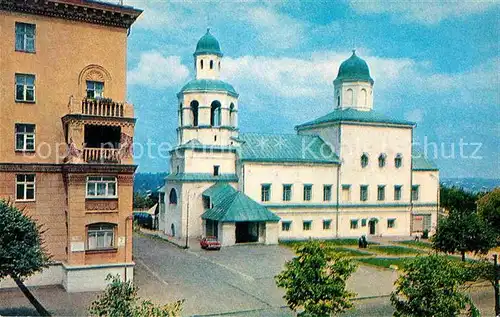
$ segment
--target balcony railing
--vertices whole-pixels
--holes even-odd
[[[70,114],[79,114],[96,116],[109,117],[124,118],[134,118],[133,106],[130,104],[114,101],[110,99],[106,98],[89,99],[85,98],[78,102],[75,98],[71,97],[69,105],[69,110]]]
[[[120,158],[119,149],[99,148],[84,148],[83,153],[83,158],[85,162],[90,163],[120,163]]]

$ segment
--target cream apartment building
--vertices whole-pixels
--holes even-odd
[[[133,279],[132,240],[132,212],[133,174],[136,168],[132,156],[132,144],[135,122],[133,105],[126,102],[126,73],[128,32],[141,11],[130,7],[89,0],[27,0],[23,1],[0,1],[0,112],[0,199],[8,200],[34,218],[43,228],[45,245],[53,260],[49,268],[27,280],[26,285],[40,285],[61,284],[69,292],[99,290],[105,287],[107,273],[119,274],[125,279]],[[0,281],[0,287],[16,286],[11,280]]]
[[[234,87],[219,79],[223,56],[218,40],[208,31],[197,44],[194,56],[195,77],[178,92],[178,146],[171,151],[170,170],[164,188],[164,202],[160,210],[160,229],[176,238],[215,236],[226,246],[237,243],[256,242],[275,244],[278,240],[372,236],[408,236],[426,229],[432,231],[436,224],[439,183],[439,174],[436,166],[411,147],[414,123],[384,115],[374,110],[374,84],[367,63],[355,53],[341,64],[333,84],[332,111],[326,115],[295,127],[296,134],[239,133],[238,118],[238,94]]]

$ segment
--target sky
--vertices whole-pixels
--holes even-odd
[[[334,106],[333,85],[340,63],[349,57],[353,48],[369,65],[374,84],[374,109],[387,115],[416,122],[413,141],[436,162],[443,177],[473,177],[500,178],[500,1],[350,1],[249,1],[196,1],[124,0],[125,4],[145,10],[132,28],[128,44],[128,101],[134,104],[137,119],[135,143],[149,144],[152,149],[161,142],[176,143],[177,114],[177,93],[186,82],[193,78],[193,54],[197,42],[208,27],[220,43],[224,56],[222,63],[222,79],[232,84],[239,93],[239,127],[241,132],[294,133],[294,127],[332,111]],[[157,150],[147,151],[136,146],[136,161],[140,172],[168,172],[168,158]]]

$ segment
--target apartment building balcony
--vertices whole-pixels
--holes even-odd
[[[119,164],[121,161],[121,155],[119,149],[107,148],[87,148],[89,147],[83,149],[83,160],[87,163],[112,163]]]
[[[71,96],[68,106],[69,115],[77,115],[108,118],[134,118],[134,114],[133,105],[123,102],[115,101],[109,98],[98,98],[94,99],[84,98],[80,100]]]

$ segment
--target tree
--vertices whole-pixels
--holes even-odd
[[[479,312],[472,301],[469,296],[464,293],[464,283],[468,281],[469,275],[463,263],[451,260],[445,256],[439,255],[432,255],[430,256],[418,256],[412,261],[407,262],[403,268],[403,271],[395,283],[396,288],[391,294],[390,300],[395,309],[394,316],[397,317],[441,317],[456,316],[465,312],[469,316],[479,316]]]
[[[286,263],[284,271],[275,277],[276,281],[278,287],[285,288],[286,292],[284,297],[289,307],[293,310],[304,309],[298,316],[330,316],[331,314],[343,312],[354,306],[350,300],[355,294],[346,290],[346,281],[356,269],[356,266],[352,260],[332,251],[332,249],[315,241],[310,240],[296,248],[297,257]]]
[[[482,197],[477,201],[477,206],[480,217],[490,224],[494,228],[498,235],[500,235],[500,188],[497,188]]]
[[[455,187],[447,187],[442,185],[440,188],[440,206],[445,209],[451,211],[472,211],[476,210],[476,202],[478,198],[478,195],[470,192],[465,191],[463,188]]]
[[[0,280],[10,276],[16,283],[23,293],[30,301],[41,316],[48,316],[49,314],[24,285],[23,280],[47,267],[50,261],[50,256],[44,247],[41,235],[43,232],[35,220],[25,214],[10,203],[0,199]]]
[[[156,203],[150,196],[141,194],[136,192],[133,196],[133,208],[140,209],[148,209],[152,207]]]
[[[161,306],[157,306],[148,300],[141,300],[137,295],[139,288],[130,281],[122,282],[119,275],[108,275],[106,279],[110,281],[103,294],[99,296],[91,305],[89,309],[89,315],[94,316],[120,317],[124,316],[135,317],[167,317],[180,316],[182,308],[183,301],[177,301],[173,303]]]
[[[432,237],[432,241],[434,249],[447,253],[451,253],[460,252],[462,256],[462,260],[465,261],[465,253],[469,252],[485,254],[496,245],[497,236],[491,226],[484,221],[474,212],[465,212],[454,211],[447,217],[439,220],[437,233]]]

